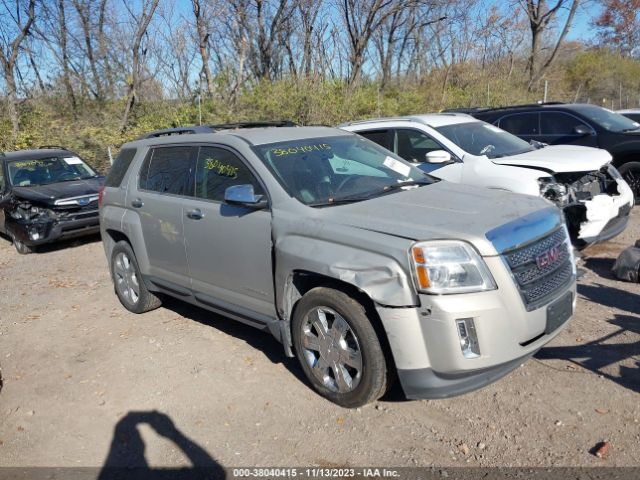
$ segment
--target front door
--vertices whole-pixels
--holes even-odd
[[[417,165],[416,166],[425,172],[431,174],[435,177],[453,182],[460,182],[462,173],[463,166],[461,162],[453,160],[447,163],[428,163],[426,157],[427,153],[440,150],[445,151],[449,151],[437,141],[425,132],[415,129],[406,128],[396,130],[396,153],[402,158]]]
[[[232,151],[221,147],[201,146],[197,157],[195,198],[185,200],[183,214],[186,248],[193,289],[198,298],[211,306],[240,313],[250,317],[268,320],[276,317],[273,283],[272,264],[271,210],[254,210],[240,206],[234,206],[224,203],[224,192],[231,185],[253,184],[255,194],[265,194],[260,182],[240,157]]]
[[[540,117],[540,128],[541,132],[540,141],[553,145],[570,144],[597,147],[597,141],[596,132],[588,125],[578,118],[570,114],[563,112],[541,112]],[[582,129],[588,133],[582,132],[578,129]]]

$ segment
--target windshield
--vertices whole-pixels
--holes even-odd
[[[75,156],[67,157],[52,157],[36,159],[18,160],[8,162],[8,175],[12,185],[17,186],[35,186],[60,182],[91,178],[97,176],[96,172],[79,158]]]
[[[374,143],[356,135],[314,138],[269,144],[254,147],[255,151],[290,195],[306,205],[319,206],[363,200],[395,191],[413,188],[436,181],[415,167]]]
[[[466,152],[473,155],[478,156],[486,155],[489,158],[496,158],[524,153],[536,149],[525,141],[499,128],[484,122],[468,122],[438,127],[435,129]]]
[[[595,123],[599,124],[603,128],[609,131],[616,132],[620,132],[636,130],[640,128],[640,124],[624,116],[601,107],[595,106],[584,105],[582,106],[573,106],[576,111]]]

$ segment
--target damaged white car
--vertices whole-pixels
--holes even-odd
[[[621,233],[626,227],[634,201],[633,192],[610,162],[612,158],[608,151],[588,147],[564,145],[550,146],[536,142],[532,145],[501,129],[465,114],[443,113],[345,123],[340,128],[357,133],[394,152],[434,176],[453,182],[473,185],[543,197],[563,209],[573,244],[579,247],[607,240]]]

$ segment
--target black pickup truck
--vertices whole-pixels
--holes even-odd
[[[39,149],[0,153],[0,232],[12,240],[17,251],[22,254],[31,253],[39,245],[59,240],[99,232],[98,202],[99,191],[104,182],[104,177],[73,152],[61,148],[44,147]]]

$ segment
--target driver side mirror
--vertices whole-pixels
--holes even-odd
[[[593,132],[588,126],[580,124],[582,125],[576,125],[573,129],[574,134],[578,135],[583,136],[591,135]]]
[[[426,153],[425,158],[427,163],[436,164],[446,163],[451,161],[451,155],[447,152],[443,150],[437,150]]]
[[[266,208],[268,204],[268,202],[264,195],[255,195],[253,185],[249,184],[244,184],[242,185],[236,185],[228,187],[225,191],[224,198],[225,203],[232,205],[243,206],[248,208],[257,209],[255,210]]]

